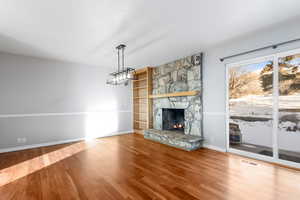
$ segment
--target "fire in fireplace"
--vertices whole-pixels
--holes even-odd
[[[163,130],[168,130],[179,131],[184,132],[184,109],[171,109],[163,108],[162,111],[162,125]]]

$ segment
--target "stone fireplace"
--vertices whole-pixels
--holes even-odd
[[[159,130],[163,130],[162,117],[162,110],[167,108],[170,109],[184,109],[184,134],[191,135],[202,136],[202,53],[180,59],[176,61],[159,66],[153,69],[153,94],[161,94],[177,92],[188,91],[201,91],[198,95],[194,96],[172,97],[153,99],[153,128]]]
[[[153,129],[146,130],[144,134],[145,138],[154,140],[166,144],[188,150],[192,150],[201,147],[203,138],[202,137],[202,53],[199,53],[154,68],[152,76],[153,88],[152,95],[170,94],[193,91],[198,92],[194,95],[178,96],[166,96],[159,98],[153,98]]]

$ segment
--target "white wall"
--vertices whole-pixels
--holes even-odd
[[[115,87],[106,85],[107,74],[111,71],[100,67],[67,63],[43,59],[0,53],[0,149],[10,148],[18,146],[28,145],[89,137],[99,137],[118,132],[132,131],[131,94],[130,86]],[[18,143],[18,138],[27,138],[27,143]]]
[[[225,64],[275,53],[293,49],[300,48],[300,42],[296,42],[288,45],[282,46],[274,50],[270,49],[238,57],[221,62],[220,62],[219,58],[269,45],[290,40],[297,38],[300,38],[300,25],[299,21],[295,20],[277,26],[264,29],[248,35],[248,37],[238,38],[220,45],[204,51],[203,80],[204,87],[203,95],[204,117],[203,125],[204,130],[205,144],[211,146],[223,149],[226,149],[225,124],[225,115],[226,93],[225,70]]]

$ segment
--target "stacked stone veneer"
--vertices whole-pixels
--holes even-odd
[[[185,91],[192,91],[197,90],[201,92],[196,96],[178,97],[162,98],[158,98],[153,100],[153,125],[154,129],[158,130],[162,130],[162,108],[174,108],[185,109],[185,135],[191,135],[202,136],[202,67],[202,53],[200,53],[195,55],[189,56],[154,68],[153,73],[153,94],[161,94]]]

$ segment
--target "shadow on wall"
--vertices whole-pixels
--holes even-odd
[[[44,57],[46,58],[53,57],[53,58],[57,56],[44,50],[31,45],[12,37],[5,35],[2,33],[0,33],[0,43],[3,48],[5,48],[6,52],[10,52],[14,54],[18,54],[25,55],[27,54],[23,52],[28,52],[28,54],[40,55],[40,57]]]

